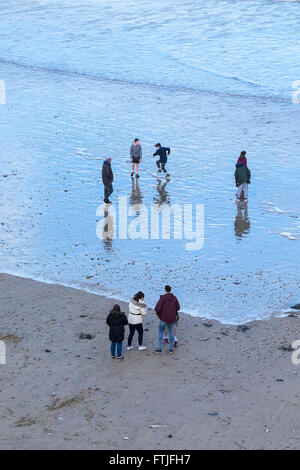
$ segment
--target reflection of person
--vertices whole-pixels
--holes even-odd
[[[132,179],[132,189],[130,197],[130,204],[133,205],[138,205],[142,204],[143,196],[142,192],[140,188],[138,180],[136,180]]]
[[[108,206],[104,206],[104,221],[102,231],[102,239],[104,242],[104,248],[109,252],[112,248],[112,240],[114,239],[115,235],[115,220],[113,216],[109,214]]]
[[[102,168],[102,179],[104,186],[104,201],[106,204],[110,204],[109,198],[110,196],[113,192],[113,187],[112,183],[114,179],[112,170],[111,165],[111,159],[109,156],[104,162]]]
[[[139,165],[142,161],[142,148],[140,144],[140,139],[136,138],[133,143],[130,149],[130,154],[132,166],[132,170],[131,177],[135,176],[134,175],[134,171],[136,171],[136,178],[140,178],[138,173],[139,169]]]
[[[138,333],[138,337],[139,349],[141,352],[147,348],[143,345],[143,316],[147,314],[146,308],[146,304],[144,304],[144,293],[140,291],[130,300],[129,307],[129,312],[128,321],[130,333],[128,339],[128,343],[127,350],[133,349],[132,342],[135,333],[135,329]]]
[[[235,230],[236,237],[240,239],[245,235],[249,233],[250,231],[250,221],[248,217],[248,207],[246,203],[243,207],[242,203],[238,203],[237,206],[237,214],[235,218],[234,228]]]
[[[166,186],[168,183],[168,181],[161,182],[163,181],[159,180],[157,186],[158,197],[154,197],[154,203],[160,206],[164,204],[170,204],[170,198],[169,194],[166,190]]]

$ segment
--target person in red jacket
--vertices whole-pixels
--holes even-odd
[[[158,348],[153,352],[157,354],[162,354],[163,340],[163,336],[166,325],[169,331],[170,346],[169,351],[171,353],[175,352],[174,351],[174,329],[176,322],[180,305],[177,298],[171,293],[171,287],[167,285],[165,287],[165,294],[161,296],[155,308],[156,313],[160,321],[159,324],[159,329]]]

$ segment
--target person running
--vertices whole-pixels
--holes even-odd
[[[140,178],[138,173],[139,169],[139,166],[142,161],[142,148],[140,144],[140,139],[136,138],[131,146],[130,150],[130,154],[132,166],[132,170],[131,177],[135,176],[134,175],[134,171],[136,174],[136,178]]]
[[[171,151],[170,148],[166,147],[162,147],[160,143],[155,144],[156,150],[153,156],[159,156],[159,158],[156,162],[157,167],[158,169],[157,173],[161,173],[162,171],[165,173],[166,177],[170,176],[165,167],[167,163],[168,157],[169,156]]]
[[[169,348],[169,352],[172,353],[174,352],[174,328],[176,323],[177,315],[180,309],[180,305],[177,298],[171,293],[171,288],[168,284],[165,287],[165,294],[161,296],[155,308],[156,313],[160,321],[159,323],[159,327],[158,348],[153,352],[157,354],[162,354],[163,342],[164,330],[167,325],[169,332],[169,339],[170,343]]]
[[[111,166],[111,158],[107,157],[103,164],[102,169],[102,179],[104,187],[104,202],[107,204],[111,204],[110,200],[109,199],[110,196],[113,192],[113,187],[112,183],[114,179],[114,178]]]
[[[237,163],[242,163],[246,168],[247,166],[247,162],[246,151],[242,151],[237,161]]]
[[[248,186],[251,182],[251,173],[247,166],[243,165],[243,163],[239,162],[236,164],[235,177],[236,186],[238,189],[236,197],[237,202],[240,202],[241,197],[243,190],[244,192],[244,201],[247,202],[248,198]]]
[[[124,356],[122,354],[122,344],[124,339],[125,333],[125,326],[128,322],[126,315],[121,310],[119,305],[114,305],[113,309],[110,312],[106,320],[106,322],[109,327],[109,338],[111,342],[111,355],[113,359],[116,357],[116,346],[117,348],[117,355],[118,359],[124,359]]]
[[[138,333],[139,352],[144,350],[147,348],[143,344],[143,330],[142,317],[147,313],[146,309],[146,305],[144,302],[144,293],[140,291],[130,300],[129,307],[129,313],[128,320],[130,333],[128,339],[128,343],[127,350],[133,350],[132,341],[136,330]]]

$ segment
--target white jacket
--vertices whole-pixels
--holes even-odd
[[[141,301],[136,301],[133,299],[131,299],[129,305],[129,310],[128,323],[133,325],[142,323],[142,317],[147,314],[146,305]]]

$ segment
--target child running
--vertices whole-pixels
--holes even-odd
[[[157,173],[161,173],[162,171],[164,172],[166,177],[169,177],[170,175],[167,171],[165,167],[167,163],[168,157],[169,156],[171,151],[170,148],[166,147],[162,147],[160,143],[158,143],[154,146],[156,147],[156,152],[152,155],[155,156],[159,156],[159,158],[156,162],[157,167],[158,169]]]

